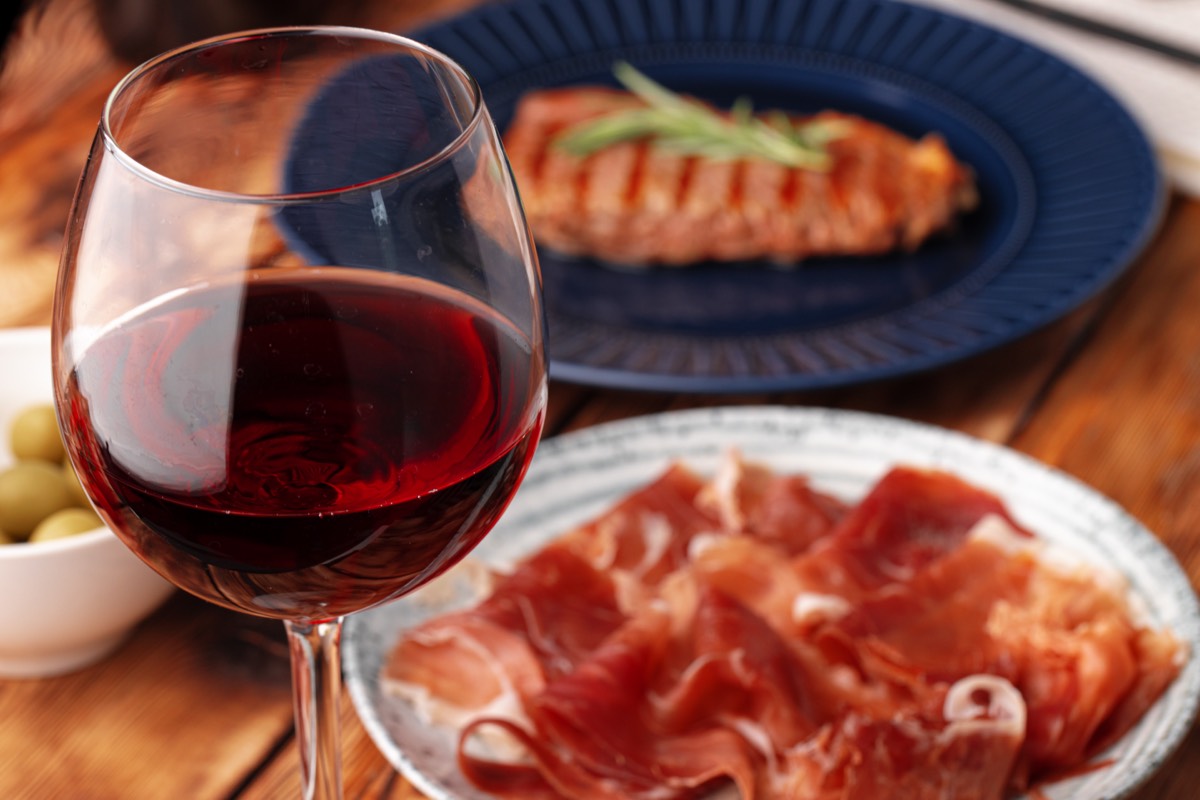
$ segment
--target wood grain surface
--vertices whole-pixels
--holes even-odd
[[[556,383],[552,387],[547,435],[625,417],[699,405],[776,404],[859,409],[947,426],[1014,447],[1062,469],[1115,499],[1160,535],[1196,582],[1200,570],[1200,319],[1200,201],[1176,197],[1154,242],[1126,276],[1104,294],[1050,327],[998,350],[931,373],[856,388],[803,393],[710,397],[598,390]],[[280,625],[220,610],[179,594],[137,629],[112,657],[79,673],[46,680],[0,681],[0,798],[193,798],[217,800],[299,797],[298,764],[293,744],[287,654]],[[94,5],[86,0],[48,0],[32,6],[5,50],[0,77],[0,325],[48,324],[63,227],[105,96],[131,65],[114,54],[100,33]],[[397,800],[421,798],[378,753],[347,702],[343,713],[346,797]],[[371,0],[336,20],[398,30],[459,11],[479,0]],[[1194,731],[1175,758],[1135,798],[1192,799],[1200,782],[1200,737]]]

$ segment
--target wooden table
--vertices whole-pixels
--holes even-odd
[[[556,384],[551,389],[548,435],[629,416],[702,405],[762,403],[866,410],[946,426],[1013,447],[1076,476],[1119,502],[1161,536],[1193,578],[1200,575],[1200,345],[1200,201],[1175,196],[1154,242],[1126,275],[1101,296],[1047,329],[997,351],[928,374],[855,388],[808,393],[721,397],[622,392]],[[281,625],[226,612],[179,593],[137,630],[118,652],[98,665],[62,678],[0,682],[0,798],[269,798],[298,796],[298,757],[292,744],[289,675]],[[104,97],[130,65],[108,53],[86,0],[51,0],[29,16],[7,50],[0,89],[0,325],[47,324],[63,224]],[[347,703],[344,712],[346,798],[419,798],[379,754]],[[1190,799],[1200,783],[1200,734],[1192,732],[1179,753],[1136,797]],[[476,0],[368,3],[359,22],[397,30],[473,4]]]

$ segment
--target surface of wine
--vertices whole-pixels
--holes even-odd
[[[66,389],[68,439],[86,487],[125,542],[176,585],[223,605],[266,616],[320,620],[369,607],[423,583],[467,553],[493,525],[521,479],[540,433],[545,391],[542,358],[527,337],[476,300],[418,279],[353,269],[318,268],[252,273],[237,283],[190,290],[156,301],[110,326],[82,352]]]

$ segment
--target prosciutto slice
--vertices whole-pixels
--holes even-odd
[[[526,705],[531,727],[526,729],[501,719],[479,718],[463,731],[464,742],[481,727],[498,724],[526,746],[536,765],[528,767],[499,764],[472,756],[465,748],[460,749],[460,764],[466,776],[482,789],[506,796],[562,796],[601,800],[634,800],[689,796],[693,791],[724,777],[733,781],[744,798],[755,798],[755,766],[752,752],[741,737],[724,727],[711,725],[684,726],[665,724],[663,716],[655,714],[648,698],[655,672],[665,657],[670,623],[662,613],[649,613],[635,619],[617,632],[574,672],[551,683]]]
[[[957,548],[975,525],[989,515],[1001,518],[1019,535],[1029,536],[1009,514],[998,498],[947,473],[900,466],[887,472],[829,535],[817,542],[808,564],[802,563],[799,568],[811,570],[813,580],[836,585],[839,591],[863,594],[889,586],[908,582],[925,566]]]
[[[393,691],[446,712],[430,717],[459,730],[459,768],[477,787],[498,797],[554,800],[667,800],[703,797],[718,791],[741,800],[999,799],[1076,771],[1131,728],[1173,681],[1188,655],[1174,635],[1138,623],[1121,578],[1047,556],[1044,543],[1017,522],[997,497],[944,472],[897,466],[853,506],[815,489],[803,476],[778,475],[733,453],[709,481],[678,464],[598,517],[560,537],[497,580],[493,593],[475,607],[435,618],[409,631],[396,645],[382,678]]]
[[[916,705],[887,718],[853,711],[825,730],[823,736],[793,750],[774,795],[791,800],[876,800],[880,798],[904,798],[908,800],[999,800],[1004,796],[1006,777],[1016,759],[1024,729],[1025,715],[1020,694],[1008,683],[992,676],[973,676],[953,685],[945,692],[941,710]]]
[[[512,574],[501,579],[491,594],[475,607],[435,618],[411,630],[391,651],[381,678],[392,690],[420,704],[428,721],[464,724],[478,713],[493,713],[499,709],[517,712],[520,701],[543,690],[547,681],[569,672],[627,619],[618,607],[613,579],[564,546],[550,546],[521,564]]]

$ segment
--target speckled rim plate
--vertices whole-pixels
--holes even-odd
[[[807,389],[849,384],[922,371],[986,351],[1054,321],[1105,287],[1131,263],[1157,226],[1163,205],[1163,184],[1152,149],[1125,109],[1091,79],[1057,58],[999,31],[934,10],[886,0],[519,0],[477,9],[409,34],[457,59],[478,81],[498,126],[508,125],[517,97],[531,88],[611,81],[612,61],[624,58],[673,88],[726,103],[745,93],[759,105],[805,111],[828,106],[864,114],[913,135],[938,130],[978,175],[983,205],[952,235],[929,243],[915,254],[813,261],[800,270],[781,270],[764,263],[708,264],[685,270],[631,271],[540,250],[549,318],[551,374],[560,380],[620,388],[710,393]]]
[[[546,440],[536,454],[528,476],[507,514],[471,557],[493,565],[510,564],[572,526],[593,517],[618,498],[655,477],[674,459],[683,459],[697,470],[711,471],[729,446],[780,471],[808,474],[818,487],[849,500],[857,498],[892,465],[900,463],[945,468],[1000,495],[1017,518],[1044,538],[1069,548],[1083,558],[1124,573],[1152,624],[1168,627],[1200,654],[1200,613],[1191,584],[1169,551],[1145,527],[1110,500],[1076,480],[1014,451],[951,431],[885,417],[833,410],[742,407],[683,411],[629,419]],[[378,678],[382,663],[401,630],[433,615],[476,600],[473,587],[461,569],[400,601],[354,616],[347,622],[344,641],[345,673],[349,693],[367,730],[389,761],[433,800],[482,800],[486,797],[468,785],[455,766],[453,732],[421,725],[406,703],[383,694]],[[1200,659],[1192,658],[1177,681],[1136,727],[1107,753],[1112,765],[1045,788],[1044,795],[1053,800],[1114,800],[1127,796],[1161,766],[1191,727],[1200,694]]]

